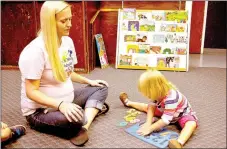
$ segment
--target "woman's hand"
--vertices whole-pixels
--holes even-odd
[[[71,122],[76,121],[74,122],[82,121],[83,117],[83,115],[82,108],[79,106],[73,103],[63,102],[62,102],[59,108],[60,112],[61,112],[65,115],[69,122]]]
[[[95,86],[102,87],[105,85],[105,86],[109,87],[108,83],[106,81],[102,80],[90,80],[89,83],[91,86]]]
[[[140,135],[144,136],[148,135],[154,131],[154,130],[151,124],[149,123],[145,123],[138,129],[137,134]]]

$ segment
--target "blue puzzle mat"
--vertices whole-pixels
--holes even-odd
[[[165,128],[162,130],[158,132],[154,132],[152,133],[148,136],[139,136],[136,132],[139,128],[141,124],[139,123],[136,124],[124,130],[126,131],[126,132],[139,139],[155,146],[159,148],[166,148],[168,145],[169,140],[171,139],[178,138],[178,133],[171,131]]]

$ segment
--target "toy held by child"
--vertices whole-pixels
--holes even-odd
[[[176,123],[176,122],[180,125],[182,129],[178,139],[173,139],[169,141],[169,148],[182,148],[183,146],[191,136],[196,129],[198,125],[198,120],[189,103],[187,99],[172,83],[168,81],[162,73],[156,70],[148,70],[142,74],[139,79],[138,84],[138,88],[141,93],[150,100],[150,103],[148,104],[130,101],[126,93],[122,92],[119,97],[122,103],[127,107],[131,107],[136,109],[147,113],[147,118],[145,123],[141,126],[137,132],[140,135],[145,136],[153,132],[160,130],[171,123]],[[159,120],[155,122],[153,121],[153,117],[159,117]]]

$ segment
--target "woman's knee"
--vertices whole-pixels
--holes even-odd
[[[103,93],[103,94],[108,95],[108,87],[104,85],[101,89]]]

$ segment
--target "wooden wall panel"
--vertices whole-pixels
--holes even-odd
[[[201,53],[201,44],[203,28],[204,12],[205,2],[203,1],[194,1],[192,5],[192,11],[191,24],[190,41],[190,48],[189,52],[192,53],[196,54],[197,53]]]
[[[34,6],[34,2],[2,2],[2,6],[1,13],[2,16],[1,21],[1,64],[4,65],[12,65],[17,66],[18,64],[19,56],[24,47],[35,37],[36,27],[35,15]]]
[[[90,23],[94,15],[95,15],[99,8],[98,2],[92,1],[88,1],[84,4],[86,4],[85,8],[86,8],[85,10],[87,14],[86,26],[87,28],[87,37],[86,41],[88,45],[88,69],[89,71],[94,69],[95,65],[95,52],[93,48],[91,47],[95,44],[91,42],[94,42],[94,37],[92,35],[92,24]]]
[[[108,59],[108,60],[110,64],[114,64],[115,62],[116,52],[117,34],[117,30],[118,16],[118,12],[102,12],[98,15],[100,15],[101,22],[100,23],[100,29],[103,36],[103,37],[105,44],[106,52]]]
[[[2,19],[2,25],[1,30],[2,34],[1,38],[2,42],[1,49],[1,65],[10,65],[17,66],[19,58],[20,53],[27,44],[35,38],[40,28],[40,10],[43,3],[42,1],[36,1],[34,2],[2,2],[2,7],[1,12],[2,16],[8,16],[3,18]],[[78,60],[78,64],[74,67],[85,70],[86,63],[85,65],[86,58],[85,60],[85,42],[84,37],[86,32],[83,28],[84,24],[84,8],[81,1],[79,2],[69,2],[71,5],[73,18],[72,19],[72,26],[70,33],[70,37],[73,39],[76,50]]]
[[[153,10],[178,10],[179,8],[179,1],[124,1],[123,3],[123,7],[126,8],[146,9]],[[102,1],[100,5],[100,9],[117,9],[122,8],[122,2],[120,1]],[[183,11],[185,8],[185,1],[181,2],[181,7],[180,7]]]
[[[83,13],[83,9],[82,2],[72,2],[72,1],[68,3],[71,4],[72,14],[72,27],[70,31],[70,35],[69,35],[72,39],[73,40],[76,51],[78,62],[78,64],[74,66],[77,68],[79,68],[84,69],[86,66],[85,61],[85,50],[84,39],[84,35],[83,30],[84,32],[83,25],[84,17]]]

